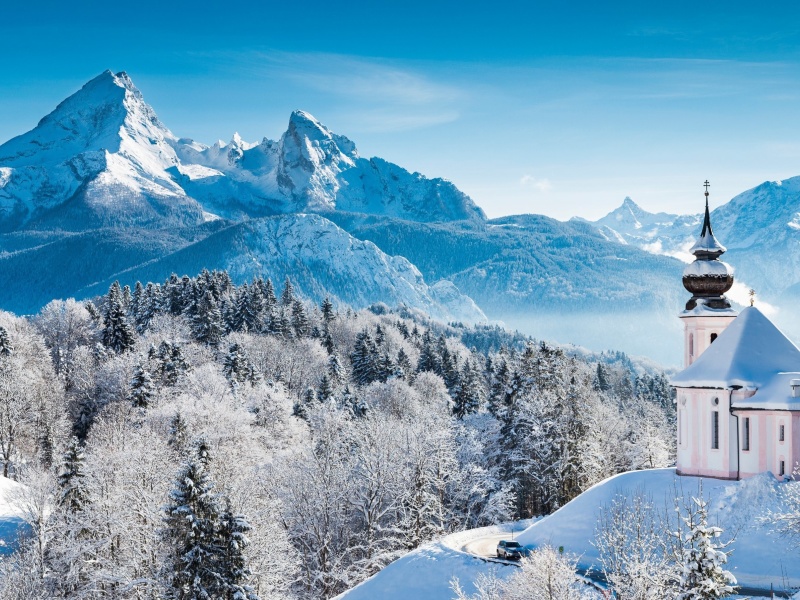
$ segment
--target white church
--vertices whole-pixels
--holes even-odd
[[[736,480],[769,471],[779,478],[792,475],[793,468],[800,460],[800,350],[757,308],[751,305],[737,314],[724,294],[733,286],[732,268],[718,259],[727,249],[717,241],[712,231],[706,190],[706,210],[701,236],[691,250],[697,260],[685,267],[682,284],[692,295],[680,317],[684,325],[684,369],[671,382],[676,389],[677,415],[677,473],[684,475],[697,475]]]

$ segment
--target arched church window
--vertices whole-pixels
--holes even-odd
[[[690,357],[694,356],[694,339],[693,334],[689,334],[689,355]]]
[[[712,333],[710,336],[710,343],[712,343],[717,339],[718,335],[717,333]]]

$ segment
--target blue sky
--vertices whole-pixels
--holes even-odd
[[[698,212],[702,202],[702,180],[711,179],[714,205],[762,181],[800,175],[800,2],[773,2],[764,10],[749,2],[421,2],[413,0],[402,2],[155,2],[144,0],[136,3],[80,2],[29,2],[3,6],[0,33],[0,141],[28,130],[58,102],[105,69],[126,70],[165,123],[175,134],[209,143],[238,131],[247,140],[279,137],[293,108],[306,109],[335,131],[354,139],[362,156],[379,156],[426,175],[447,177],[476,200],[490,216],[534,211],[563,219],[575,215],[598,218],[630,196],[651,211]]]

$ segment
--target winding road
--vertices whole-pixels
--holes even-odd
[[[519,562],[496,558],[496,548],[499,541],[512,539],[512,535],[509,531],[504,533],[492,533],[469,541],[463,544],[459,549],[463,552],[488,561],[509,565],[519,566]],[[773,597],[771,590],[747,587],[741,587],[737,590],[737,594],[742,595],[761,597],[788,598],[789,596],[782,592],[775,592]],[[595,571],[588,571],[579,567],[578,573],[600,589],[605,588],[604,577]]]

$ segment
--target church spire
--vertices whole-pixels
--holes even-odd
[[[710,184],[707,179],[704,184],[705,188],[705,210],[703,226],[700,236],[694,246],[690,249],[690,253],[694,254],[698,260],[713,260],[718,258],[727,250],[714,236],[711,224],[708,199],[709,195],[708,188]]]
[[[701,236],[702,237],[708,234],[713,236],[713,232],[711,226],[709,208],[709,193],[708,189],[710,185],[707,179],[704,183],[705,191],[704,193],[705,197],[705,210],[704,221]]]
[[[706,307],[714,309],[730,309],[730,303],[724,295],[733,285],[733,274],[729,266],[719,260],[720,256],[725,253],[726,249],[715,237],[712,230],[708,200],[710,183],[706,179],[704,183],[705,191],[705,210],[703,226],[700,236],[690,251],[697,259],[685,268],[683,276],[683,284],[686,289],[693,294],[686,306],[686,310],[692,310],[700,304]]]

